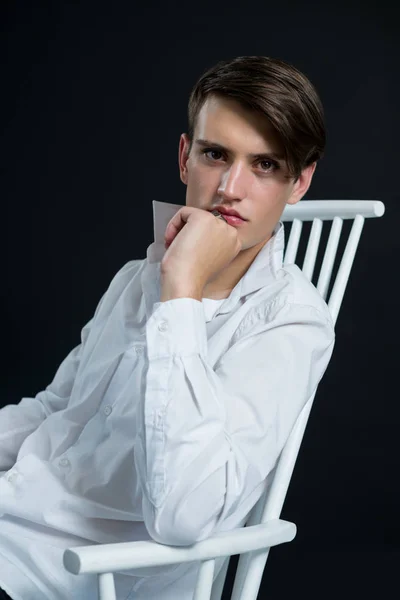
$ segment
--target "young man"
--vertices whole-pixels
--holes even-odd
[[[186,206],[154,201],[154,242],[147,248],[147,259],[130,261],[116,274],[90,321],[82,330],[81,342],[62,362],[52,383],[34,398],[25,398],[0,410],[0,586],[15,600],[97,599],[97,581],[95,576],[75,576],[64,570],[62,558],[65,548],[81,545],[153,539],[162,544],[189,545],[217,533],[244,525],[249,512],[269,484],[269,476],[302,408],[315,390],[328,365],[334,345],[334,328],[326,303],[296,265],[282,266],[284,234],[280,218],[286,204],[296,204],[306,193],[325,142],[322,106],[315,90],[306,77],[285,62],[264,57],[241,57],[218,64],[202,75],[194,87],[189,102],[189,129],[179,142],[180,177],[186,186]],[[191,600],[199,565],[191,563],[154,569],[139,569],[115,575],[117,598]],[[223,563],[222,558],[216,562],[215,577]]]

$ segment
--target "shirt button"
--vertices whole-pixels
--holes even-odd
[[[66,458],[61,458],[59,461],[59,465],[65,467],[70,465],[70,461]]]
[[[166,331],[168,328],[168,323],[166,321],[162,321],[158,326],[158,329],[161,331]]]
[[[110,415],[112,411],[112,407],[110,405],[106,405],[104,408],[104,414],[108,416],[109,415]]]
[[[6,477],[9,482],[12,482],[17,477],[17,473],[15,472],[12,472],[8,473]]]
[[[143,350],[144,350],[142,346],[137,346],[136,345],[135,350],[137,354],[137,355],[141,355],[143,354]]]

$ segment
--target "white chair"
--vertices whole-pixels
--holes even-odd
[[[293,540],[296,534],[296,524],[279,519],[314,399],[315,393],[303,409],[273,470],[271,486],[265,491],[251,511],[245,527],[214,535],[189,547],[173,547],[159,544],[153,541],[96,545],[66,549],[63,559],[65,568],[73,574],[98,573],[100,600],[116,600],[113,572],[137,568],[196,561],[201,562],[193,600],[220,600],[231,555],[240,555],[235,577],[231,600],[256,600],[270,547]],[[385,205],[379,201],[339,200],[304,200],[292,206],[288,204],[282,216],[283,221],[292,223],[284,257],[284,265],[296,262],[302,230],[304,222],[312,222],[308,237],[304,242],[305,254],[301,268],[308,279],[312,281],[319,248],[322,262],[316,287],[328,304],[334,323],[337,319],[364,224],[365,218],[381,217],[385,211]],[[337,253],[344,220],[352,220],[351,229],[343,252]],[[332,221],[327,244],[320,244],[323,221]],[[215,557],[226,557],[222,568],[213,583]],[[332,274],[337,266],[337,270],[328,300],[327,296]]]

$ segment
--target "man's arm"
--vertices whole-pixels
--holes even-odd
[[[212,369],[207,359],[207,337],[202,304],[193,298],[177,298],[157,305],[147,324],[147,344],[149,364],[139,430],[135,443],[135,464],[142,487],[144,520],[150,534],[157,542],[174,545],[189,545],[206,538],[217,531],[222,521],[234,514],[236,523],[245,517],[254,504],[254,499],[274,465],[302,409],[315,390],[328,365],[334,346],[334,329],[330,319],[310,305],[287,305],[277,310],[269,305],[256,307],[256,317]],[[278,313],[271,319],[271,311]]]
[[[70,352],[60,365],[51,384],[34,397],[25,397],[17,404],[9,404],[0,410],[0,472],[8,470],[15,464],[20,447],[26,438],[37,429],[44,420],[52,413],[65,409],[68,403],[79,365],[83,349],[90,330],[93,318],[83,328],[81,332],[81,343]]]
[[[8,405],[0,410],[0,476],[2,471],[9,470],[15,463],[21,446],[26,438],[37,429],[48,416],[67,407],[87,340],[94,321],[97,317],[105,319],[115,303],[127,281],[133,277],[136,269],[142,264],[143,260],[132,260],[125,264],[116,274],[98,303],[93,318],[81,329],[81,343],[72,350],[60,365],[52,382],[46,389],[40,392],[33,398],[25,397],[17,405],[13,404]]]

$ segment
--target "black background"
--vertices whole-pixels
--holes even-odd
[[[384,2],[370,3],[228,3],[224,2],[170,3],[2,2],[1,17],[4,66],[2,72],[2,211],[1,228],[6,258],[2,263],[2,351],[1,404],[18,403],[23,396],[33,396],[50,382],[60,362],[79,341],[80,329],[89,319],[113,276],[129,260],[146,257],[146,247],[153,241],[152,200],[185,204],[185,186],[180,182],[177,158],[180,133],[187,131],[186,109],[190,90],[202,72],[217,61],[241,55],[269,55],[287,60],[303,71],[317,87],[325,107],[328,141],[325,157],[319,163],[307,199],[375,199],[383,201],[387,211],[381,219],[367,219],[336,328],[337,341],[333,357],[319,388],[281,517],[298,525],[296,540],[271,551],[258,597],[284,600],[297,592],[309,599],[397,597],[396,587],[390,593],[399,559],[399,526],[397,517],[398,427],[398,285],[399,217],[398,164],[399,48],[396,3]],[[229,579],[237,561],[231,560]]]

